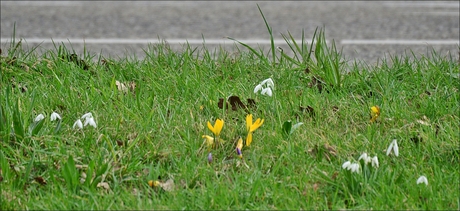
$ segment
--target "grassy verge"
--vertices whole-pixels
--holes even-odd
[[[250,50],[234,54],[184,47],[183,52],[173,52],[165,44],[148,47],[144,60],[97,58],[85,52],[80,55],[60,45],[41,56],[19,50],[20,43],[14,42],[1,58],[0,129],[1,145],[0,164],[2,209],[300,209],[459,209],[460,140],[459,133],[459,64],[456,58],[439,57],[435,52],[429,57],[403,56],[381,61],[381,65],[372,67],[357,62],[349,67],[334,46],[326,46],[324,30],[318,30],[312,42],[296,43],[290,34],[285,37],[293,56],[270,49],[270,55],[241,43]],[[272,91],[272,96],[254,93],[254,88],[266,78],[271,78],[275,86],[262,85]],[[246,120],[248,114],[264,120],[260,127],[249,133]],[[73,127],[78,118],[85,124],[86,119],[81,116],[90,111],[96,126]],[[378,157],[379,167],[360,158],[363,153]],[[393,139],[397,141],[399,154],[386,152]],[[224,122],[220,135],[216,128],[208,129],[207,122],[213,127],[218,118]],[[357,173],[341,166],[347,161],[358,164]],[[370,122],[371,106],[378,106],[380,110],[374,121]],[[415,183],[422,174],[428,179],[428,185]],[[247,147],[247,134],[252,133],[252,143]],[[62,118],[51,121],[53,111]],[[237,146],[241,151],[242,158],[236,153]],[[202,135],[207,135],[213,143],[208,142]],[[45,119],[35,119],[41,113]],[[240,136],[244,145],[238,146]]]

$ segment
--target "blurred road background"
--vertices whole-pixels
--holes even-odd
[[[114,58],[129,56],[143,58],[149,43],[158,43],[160,39],[168,42],[173,49],[180,50],[187,40],[191,46],[202,46],[204,40],[208,49],[212,50],[220,45],[231,51],[235,49],[235,42],[224,38],[228,36],[249,44],[269,49],[269,34],[257,7],[259,5],[272,29],[275,36],[275,45],[288,50],[281,35],[289,32],[299,41],[304,30],[306,41],[310,41],[317,27],[325,27],[328,41],[334,40],[347,60],[358,59],[371,64],[388,55],[401,55],[410,49],[417,55],[429,55],[432,48],[443,56],[450,52],[456,59],[459,55],[459,1],[399,1],[395,2],[377,1],[336,2],[290,1],[138,1],[8,1],[1,0],[1,46],[4,55],[9,47],[8,43],[12,39],[14,23],[16,27],[16,39],[22,38],[29,48],[39,45],[38,51],[42,52],[47,49],[54,49],[52,42],[63,43],[69,48],[73,48],[79,54],[83,54],[83,46],[93,54],[107,56]]]

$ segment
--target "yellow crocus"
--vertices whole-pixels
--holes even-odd
[[[371,123],[375,121],[380,115],[380,110],[379,106],[372,106],[371,109],[371,117],[370,121]]]
[[[243,141],[241,137],[240,137],[237,143],[237,145],[236,150],[239,157],[242,158],[242,153]]]
[[[217,137],[219,136],[224,124],[224,121],[220,119],[217,119],[213,127],[209,121],[208,120],[207,125],[208,127],[215,136]]]
[[[202,138],[203,138],[206,140],[206,144],[209,148],[210,147],[214,144],[214,138],[208,135],[203,135]]]
[[[253,123],[252,120],[252,114],[248,114],[246,117],[246,123],[248,134],[246,140],[246,146],[250,146],[250,145],[252,141],[252,133],[257,129],[263,124],[264,120],[259,118]]]

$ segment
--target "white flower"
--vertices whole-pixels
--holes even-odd
[[[348,168],[351,164],[351,162],[350,161],[346,161],[342,166],[343,169],[348,169],[349,171],[349,168]]]
[[[254,92],[255,93],[256,93],[262,89],[263,89],[262,85],[260,84],[259,84],[255,87]]]
[[[81,129],[83,128],[83,125],[80,119],[79,119],[76,121],[75,122],[73,125],[73,129],[74,128],[78,127],[76,128]]]
[[[363,159],[364,160],[364,164],[366,165],[371,162],[371,157],[366,154],[368,153],[364,153],[359,157],[358,161],[359,160]]]
[[[360,167],[358,163],[351,163],[350,161],[346,161],[342,166],[343,169],[345,169],[349,170],[353,173],[354,172],[358,173],[359,171],[359,169]]]
[[[43,114],[39,114],[34,120],[34,122],[38,122],[44,119],[44,115]]]
[[[84,126],[87,126],[88,124],[94,127],[95,128],[97,127],[95,121],[93,117],[89,117],[88,119],[87,117],[84,123]]]
[[[386,152],[387,156],[391,153],[392,149],[393,150],[395,155],[398,156],[399,156],[399,151],[397,143],[397,141],[398,140],[394,139],[389,146],[387,150],[387,154]]]
[[[87,120],[85,119],[92,118],[92,114],[93,113],[89,112],[83,115],[82,116],[81,118]]]
[[[417,179],[416,184],[425,183],[425,185],[428,185],[428,181],[426,177],[425,176],[421,176]]]
[[[360,167],[358,163],[354,163],[349,166],[349,167],[352,173],[354,172],[359,173],[359,167]]]
[[[53,112],[50,117],[50,121],[55,121],[57,119],[61,119],[60,115],[58,113],[54,112]]]
[[[371,163],[372,161],[372,167],[378,168],[379,166],[379,162],[377,156],[375,156],[373,157]]]
[[[267,84],[267,88],[268,87],[274,88],[274,83],[272,79],[270,78],[266,79],[265,80],[261,82],[261,85]]]
[[[271,97],[272,96],[272,92],[271,88],[267,87],[267,88],[262,89],[261,94],[263,95],[267,95]]]
[[[274,83],[272,79],[270,78],[264,80],[254,88],[254,93],[261,91],[261,94],[264,95],[272,96],[272,89],[274,89]]]

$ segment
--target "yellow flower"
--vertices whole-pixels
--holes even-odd
[[[371,117],[370,121],[371,123],[375,121],[379,116],[380,114],[380,110],[379,106],[372,106],[371,109]]]
[[[236,150],[239,157],[242,158],[242,153],[243,141],[241,137],[240,137],[237,143],[237,145]]]
[[[150,187],[158,187],[160,184],[160,182],[156,180],[155,181],[151,180],[149,180],[148,183]]]
[[[219,136],[224,124],[224,121],[219,119],[217,119],[213,127],[209,121],[207,123],[208,128],[212,131],[217,138]]]
[[[214,144],[214,138],[208,135],[203,135],[202,138],[204,138],[206,141],[207,146],[210,147]]]
[[[246,140],[246,146],[250,146],[250,145],[252,141],[252,133],[262,125],[264,121],[262,118],[262,121],[259,117],[253,124],[252,119],[252,114],[248,114],[246,118],[246,123],[248,134]]]

